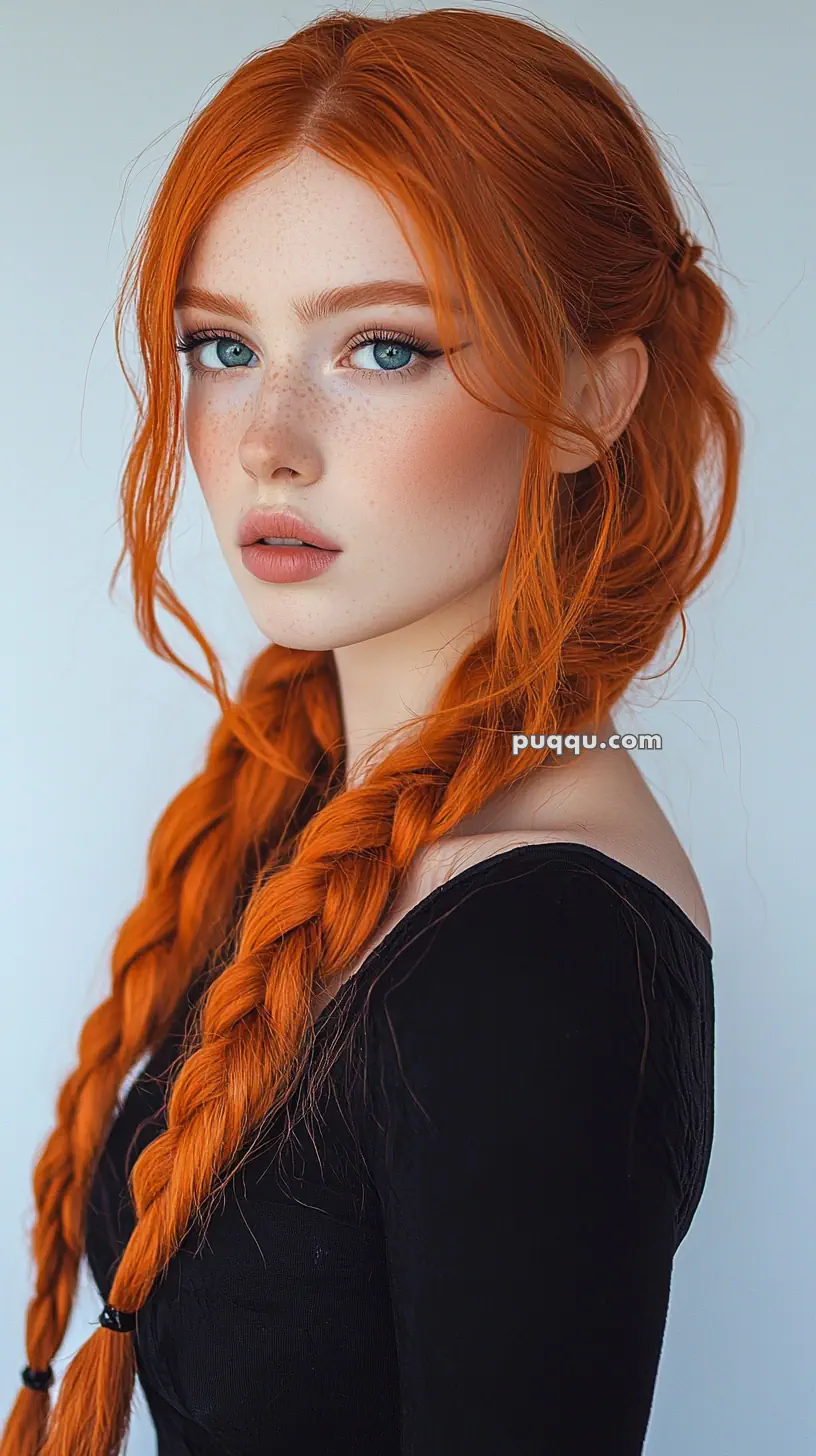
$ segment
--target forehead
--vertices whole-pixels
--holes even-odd
[[[288,163],[272,168],[216,205],[196,240],[181,281],[235,295],[263,297],[266,291],[294,299],[318,290],[392,279],[422,285],[422,272],[399,225],[378,193],[362,180],[309,150]],[[412,231],[409,219],[405,221],[410,236]]]

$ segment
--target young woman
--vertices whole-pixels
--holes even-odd
[[[145,895],[119,932],[108,997],[89,1019],[35,1178],[37,1283],[26,1322],[26,1366],[0,1456],[117,1456],[126,1437],[137,1374],[157,1429],[159,1453],[414,1456],[632,1456],[643,1449],[667,1312],[672,1261],[703,1194],[713,1137],[714,1021],[710,924],[693,868],[629,754],[615,744],[611,710],[649,662],[722,550],[734,513],[742,445],[741,414],[715,367],[732,314],[685,229],[652,139],[632,100],[590,59],[544,27],[476,9],[438,9],[380,19],[338,11],[248,59],[189,126],[158,190],[125,280],[116,321],[134,294],[146,392],[122,486],[126,554],[131,556],[138,625],[151,648],[210,686],[174,655],[156,620],[160,601],[205,650],[221,712],[205,766],[162,815],[149,846]],[[159,570],[186,445],[229,569],[267,643],[232,700],[216,657]],[[104,1302],[100,1326],[68,1364],[52,1411],[48,1393],[85,1253]],[[600,746],[561,753],[554,735],[586,733]]]

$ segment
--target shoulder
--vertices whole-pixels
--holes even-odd
[[[674,835],[662,836],[642,830],[603,832],[597,827],[569,826],[543,830],[508,830],[443,839],[419,852],[413,871],[412,897],[415,902],[462,870],[519,846],[529,845],[580,845],[596,851],[649,882],[671,899],[704,937],[711,940],[711,926],[701,888],[690,861]]]
[[[708,959],[691,923],[660,889],[591,846],[549,840],[515,839],[498,850],[494,840],[489,854],[484,843],[462,843],[425,861],[417,883],[422,893],[397,935],[370,990],[370,1007],[406,1033],[442,1044],[444,1036],[480,1039],[486,1026],[498,1041],[505,1034],[508,1049],[526,1036],[537,1017],[570,1017],[581,1006],[596,1029],[631,1025],[654,1000],[682,993],[696,1014],[707,1014],[710,991]],[[526,1018],[507,1032],[508,1019]]]
[[[624,881],[582,845],[542,847],[528,842],[506,855],[485,857],[436,890],[369,989],[366,1018],[375,1144],[384,1133],[388,1163],[394,1153],[415,1170],[427,1155],[434,1180],[448,1176],[446,1169],[472,1159],[472,1176],[491,1148],[498,1160],[537,1145],[557,1166],[573,1137],[595,1161],[630,1157],[635,1124],[669,1179],[685,1220],[699,1191],[710,1148],[713,1111],[713,1000],[708,959],[668,905],[630,879]]]

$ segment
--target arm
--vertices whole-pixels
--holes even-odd
[[[383,1207],[400,1368],[404,1456],[635,1456],[643,1450],[667,1314],[679,1198],[678,1165],[684,1097],[668,1066],[682,1065],[683,1046],[661,1061],[661,1032],[670,1027],[675,1043],[686,1022],[664,1007],[677,977],[656,972],[647,946],[673,942],[660,934],[661,907],[650,902],[645,936],[635,943],[635,918],[598,876],[555,872],[552,866],[472,891],[409,955],[406,973],[385,977],[372,1000],[373,1117],[368,1134],[370,1162]],[[701,1041],[690,1019],[688,1057]],[[649,1012],[649,1056],[639,1086]]]

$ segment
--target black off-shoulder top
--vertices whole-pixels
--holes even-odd
[[[138,1313],[135,1341],[138,1381],[156,1429],[158,1456],[497,1456],[635,1456],[644,1446],[667,1315],[673,1259],[701,1200],[713,1143],[714,1009],[711,945],[678,905],[653,882],[594,848],[559,842],[516,847],[472,866],[436,888],[395,926],[317,1019],[310,1057],[344,1024],[351,1029],[346,1048],[320,1093],[318,1125],[296,1120],[289,1141],[276,1146],[285,1107],[232,1179],[203,1232],[194,1226]],[[91,1187],[86,1227],[87,1262],[104,1301],[134,1221],[126,1177],[142,1149],[163,1129],[167,1076],[193,1003],[191,990],[170,1034],[120,1099]]]

